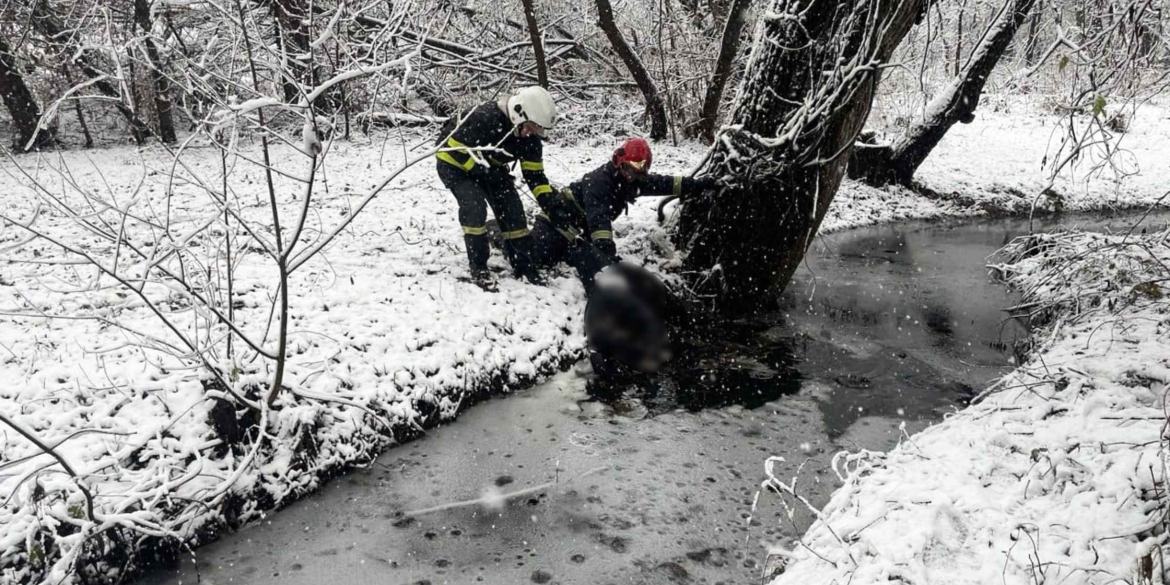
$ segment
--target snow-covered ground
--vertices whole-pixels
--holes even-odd
[[[5,261],[0,271],[0,339],[5,357],[0,363],[0,411],[54,446],[94,495],[94,521],[90,523],[86,500],[74,480],[30,442],[8,431],[0,450],[0,581],[57,581],[71,572],[73,558],[105,559],[89,566],[107,574],[122,570],[121,561],[88,536],[100,527],[117,526],[200,541],[219,529],[251,520],[318,486],[323,476],[369,460],[374,452],[428,425],[452,418],[476,396],[526,385],[581,357],[583,294],[568,270],[558,273],[545,288],[503,278],[499,293],[485,293],[464,280],[466,264],[452,196],[438,183],[430,160],[406,171],[364,211],[334,245],[295,274],[291,283],[292,357],[286,383],[299,397],[288,396],[267,427],[271,435],[260,452],[227,450],[213,428],[214,392],[207,392],[200,372],[142,348],[140,339],[123,328],[165,334],[141,302],[114,285],[79,293],[65,290],[91,281],[84,267],[47,263],[64,258],[51,244],[22,242],[26,234],[8,224],[0,236]],[[1052,126],[1011,117],[996,117],[956,128],[922,170],[922,181],[946,198],[925,198],[898,188],[876,189],[845,183],[822,229],[836,230],[869,223],[1015,209],[1044,183],[1040,162]],[[114,148],[100,151],[17,157],[18,164],[54,191],[78,196],[73,185],[123,201],[138,192],[140,205],[163,204],[169,157],[157,149]],[[347,212],[361,193],[400,164],[403,149],[395,133],[371,142],[333,142],[309,230],[326,229]],[[1134,205],[1157,198],[1168,174],[1163,153],[1170,142],[1170,126],[1164,121],[1135,130],[1126,140],[1143,174],[1117,185],[1100,176],[1086,184],[1066,178],[1056,184],[1066,210]],[[648,199],[616,224],[620,252],[658,264],[671,253],[654,218],[657,199]],[[270,269],[246,257],[236,279],[237,319],[263,334],[276,287]],[[548,147],[546,167],[552,180],[566,183],[605,160],[618,140],[608,137]],[[8,185],[0,202],[7,217],[29,219],[38,205],[28,178],[7,160],[0,164]],[[655,171],[684,171],[702,157],[701,145],[655,145]],[[51,234],[98,255],[115,252],[62,217],[45,214]],[[213,210],[196,190],[179,185],[170,204],[193,226]],[[241,164],[233,173],[233,190],[260,203],[267,198],[259,168]],[[197,147],[184,155],[189,167],[213,177],[220,165],[218,151]],[[152,298],[166,300],[175,320],[190,327],[189,306],[173,290],[151,289]],[[297,154],[288,148],[277,150],[275,166],[295,170]],[[269,373],[258,365],[240,371],[241,380],[263,380]],[[291,189],[276,196],[282,206],[294,204],[297,194]]]

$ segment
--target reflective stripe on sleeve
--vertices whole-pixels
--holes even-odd
[[[458,162],[449,152],[444,151],[436,153],[436,158],[447,163],[452,165],[465,171],[469,171],[475,166],[475,161],[469,152],[464,151],[468,156],[468,160],[463,163]],[[448,138],[447,143],[447,147],[455,149],[467,149],[466,145],[452,138]]]
[[[464,234],[476,236],[477,235],[483,235],[487,234],[487,230],[486,226],[474,227],[465,226],[461,226]]]
[[[505,240],[510,240],[520,238],[529,235],[529,230],[525,228],[518,230],[503,232],[502,231],[502,235]]]
[[[672,195],[677,197],[681,196],[683,176],[673,176],[673,182]]]
[[[532,189],[533,195],[537,197],[547,193],[550,193],[552,190],[551,186],[547,184],[541,184]]]
[[[544,167],[543,163],[538,161],[537,162],[523,161],[521,163],[521,169],[524,171],[543,171]]]
[[[599,230],[591,233],[591,239],[595,240],[602,239],[613,239],[613,234],[611,230]]]

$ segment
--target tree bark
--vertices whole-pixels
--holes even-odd
[[[137,26],[142,30],[146,54],[149,62],[152,92],[158,123],[158,137],[165,143],[173,143],[177,140],[173,118],[173,109],[170,97],[170,84],[169,80],[163,71],[158,49],[152,34],[152,26],[149,0],[134,0],[134,13]]]
[[[965,2],[959,12],[957,20],[957,26],[955,52],[953,61],[954,71],[954,76],[960,75],[962,63],[963,33],[965,10]]]
[[[53,134],[47,129],[38,129],[41,114],[40,109],[33,94],[26,84],[22,75],[15,55],[4,38],[0,36],[0,94],[10,114],[17,132],[13,148],[18,152],[49,147],[53,141]]]
[[[842,179],[852,144],[869,114],[881,68],[913,24],[921,18],[925,0],[879,2],[872,0],[774,0],[758,34],[729,127],[722,130],[700,174],[724,178],[728,185],[720,190],[684,200],[679,219],[676,243],[687,253],[683,265],[692,289],[724,312],[753,311],[767,294],[783,288],[793,275],[823,218]]]
[[[1038,47],[1039,25],[1043,10],[1043,2],[1039,1],[1030,19],[1028,34],[1025,50],[1025,64],[1030,67],[1035,63],[1036,51]]]
[[[84,147],[91,148],[94,144],[93,139],[86,120],[82,106],[81,100],[74,100],[74,104],[75,112],[85,140]],[[67,82],[70,86],[74,85],[73,77],[70,71],[69,65],[65,62],[63,69]]]
[[[522,0],[528,31],[530,36],[535,58],[539,84],[546,89],[549,87],[547,64],[545,57],[541,35],[535,11],[534,0]]]
[[[142,145],[148,136],[152,135],[152,131],[125,102],[120,92],[91,61],[91,49],[79,47],[76,43],[70,41],[69,34],[47,0],[34,0],[35,3],[31,18],[34,28],[65,58],[70,58],[88,79],[93,80],[93,86],[106,96],[115,98],[117,108],[129,122],[135,142]]]
[[[308,54],[310,42],[308,27],[308,7],[304,0],[269,0],[272,13],[277,25],[277,30],[281,48],[288,55],[289,71],[281,79],[285,101],[291,103],[297,102],[303,88],[312,83],[312,63],[306,65],[299,57]]]
[[[909,184],[916,171],[956,122],[969,123],[973,121],[983,88],[989,76],[1004,54],[1037,0],[1006,0],[960,73],[947,88],[928,104],[924,120],[912,125],[889,146],[864,146],[859,151],[862,155],[852,160],[849,171],[850,176],[877,185],[889,183]]]
[[[729,78],[734,59],[738,53],[747,10],[751,4],[751,0],[734,0],[727,18],[721,41],[720,50],[712,77],[706,91],[700,118],[698,124],[700,136],[709,142],[713,140],[718,116],[718,111],[726,83]]]
[[[599,15],[599,25],[628,69],[643,94],[651,120],[651,138],[657,140],[667,137],[668,127],[664,103],[660,94],[644,65],[622,35],[616,24],[609,0],[595,0]]]

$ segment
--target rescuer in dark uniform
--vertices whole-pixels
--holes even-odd
[[[628,209],[629,204],[641,195],[667,195],[684,196],[718,187],[715,179],[650,174],[652,155],[648,144],[642,137],[626,140],[615,152],[612,159],[569,186],[561,195],[567,199],[560,199],[550,208],[557,213],[542,213],[537,215],[532,233],[534,258],[537,264],[546,268],[564,260],[576,269],[588,293],[592,292],[594,275],[602,268],[619,260],[611,223]]]
[[[436,154],[438,175],[443,184],[455,195],[473,282],[487,290],[495,290],[495,283],[487,267],[490,249],[486,225],[487,206],[491,207],[502,231],[504,252],[516,275],[538,285],[544,282],[532,260],[532,243],[522,203],[508,165],[518,160],[525,180],[541,207],[554,218],[563,215],[565,196],[553,191],[544,172],[542,157],[542,136],[555,126],[556,106],[548,92],[539,86],[524,87],[504,99],[483,104],[456,120],[457,126],[445,128],[441,138],[443,149]]]

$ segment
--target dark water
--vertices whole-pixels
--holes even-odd
[[[777,497],[765,495],[753,514],[752,505],[768,455],[786,457],[776,469],[785,478],[797,477],[801,491],[820,507],[837,484],[828,460],[840,448],[885,450],[955,408],[1011,366],[1014,345],[1026,339],[1023,326],[1006,320],[1001,309],[1015,300],[987,277],[987,256],[1028,227],[1025,222],[998,221],[960,224],[905,224],[856,230],[819,239],[776,314],[723,326],[714,342],[686,349],[659,383],[611,406],[587,400],[587,371],[572,371],[511,397],[479,404],[453,423],[382,455],[373,466],[334,480],[319,493],[198,551],[198,561],[148,575],[141,583],[453,583],[758,583],[769,547],[790,545],[810,525],[810,515],[798,508],[790,519]]]
[[[816,398],[830,438],[844,434],[856,421],[869,415],[928,422],[962,406],[1025,353],[1029,339],[1027,324],[1007,318],[1003,309],[1019,300],[989,277],[987,265],[996,260],[990,256],[1013,239],[1030,231],[1027,219],[972,222],[916,222],[866,228],[818,239],[784,296],[780,312],[722,325],[714,335],[704,332],[702,340],[684,339],[681,356],[643,397],[652,412],[681,407],[691,410],[737,404],[752,408],[795,392]],[[1106,217],[1072,216],[1038,219],[1031,227],[1038,231],[1072,228],[1125,234],[1143,214],[1126,213]],[[1145,218],[1136,230],[1164,228],[1170,213],[1160,212]]]

